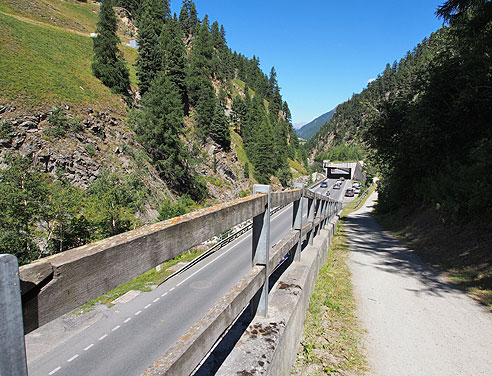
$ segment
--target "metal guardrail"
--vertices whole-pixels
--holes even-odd
[[[362,195],[361,194],[356,202],[355,207],[358,207],[368,194],[372,189],[374,184],[375,183],[371,183],[369,187],[364,191]]]

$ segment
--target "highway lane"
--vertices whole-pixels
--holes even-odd
[[[251,268],[251,234],[248,233],[188,270],[170,279],[151,292],[143,293],[126,303],[119,303],[104,311],[103,317],[88,328],[59,345],[40,358],[28,363],[30,376],[48,375],[139,375],[160,356],[217,301]],[[271,226],[271,242],[272,246],[282,239],[291,228],[292,214],[291,204],[272,217]],[[328,188],[318,188],[319,192],[324,193],[329,189],[333,199],[342,198],[344,190],[332,190],[333,181]]]

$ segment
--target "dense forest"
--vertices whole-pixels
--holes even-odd
[[[306,154],[300,145],[292,126],[290,110],[281,95],[274,66],[267,76],[260,68],[259,57],[248,58],[227,47],[225,28],[216,21],[210,22],[206,15],[200,20],[193,0],[183,0],[180,15],[171,15],[169,0],[103,0],[99,9],[96,36],[93,40],[92,74],[121,98],[126,108],[127,131],[136,144],[120,144],[115,152],[133,159],[140,168],[127,175],[113,169],[103,169],[88,188],[76,187],[67,180],[62,169],[50,174],[34,162],[34,156],[10,152],[3,157],[0,173],[0,253],[15,253],[21,264],[132,229],[142,223],[140,213],[149,207],[149,188],[143,183],[153,178],[144,167],[150,163],[165,184],[167,195],[158,205],[160,221],[187,212],[193,207],[210,203],[207,183],[216,179],[198,173],[199,164],[209,163],[216,169],[217,160],[205,161],[209,156],[204,150],[209,146],[226,153],[232,152],[232,137],[244,147],[247,162],[236,176],[255,182],[269,184],[274,181],[286,187],[293,178],[288,160],[306,161]],[[44,138],[53,143],[64,144],[68,138],[85,140],[83,119],[70,116],[60,107],[51,112],[42,133]],[[114,5],[126,8],[138,29],[137,40],[139,47],[135,65],[137,87],[132,85],[129,65],[122,51]],[[7,121],[0,121],[0,138],[3,144],[9,146],[17,141],[17,124]],[[98,149],[95,143],[86,145],[84,153],[89,157],[97,157]],[[106,143],[104,131],[94,128],[99,142]]]
[[[446,25],[424,40],[400,60],[386,66],[384,72],[363,91],[339,106],[333,119],[320,130],[310,143],[311,150],[322,154],[325,144],[338,145],[361,144],[381,177],[379,184],[380,210],[387,211],[402,207],[429,208],[439,211],[445,219],[456,221],[467,219],[490,222],[492,214],[492,193],[487,189],[492,179],[492,129],[491,125],[492,113],[492,2],[484,0],[450,0],[437,9],[436,14],[444,20]]]

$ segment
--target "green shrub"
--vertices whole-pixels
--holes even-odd
[[[88,144],[83,147],[90,156],[95,156],[96,154],[96,149],[93,144]]]
[[[158,221],[162,221],[168,219],[183,215],[191,211],[192,208],[195,204],[193,200],[187,195],[178,198],[175,202],[169,199],[165,199],[161,205],[159,212]]]
[[[2,121],[4,122],[0,123],[0,139],[10,139],[12,136],[13,129],[12,125],[10,121]]]

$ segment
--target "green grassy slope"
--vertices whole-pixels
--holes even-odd
[[[97,79],[92,74],[91,68],[92,58],[92,39],[78,34],[53,28],[40,24],[32,24],[0,13],[0,76],[0,100],[10,102],[27,107],[39,107],[44,105],[62,102],[77,107],[97,103],[99,107],[123,107],[119,96],[115,95]],[[121,46],[132,62],[135,58],[137,51]],[[136,76],[132,71],[133,80]]]
[[[83,3],[72,0],[65,1],[57,0],[0,0],[0,11],[6,13],[22,17],[34,21],[64,28],[83,33],[87,35],[95,30],[95,25],[97,21],[97,13],[99,9],[99,5],[91,2]]]

